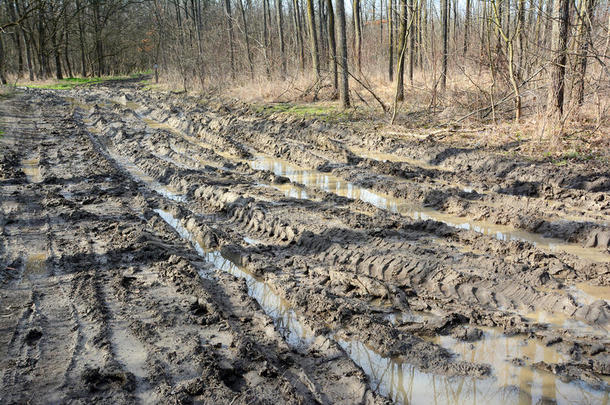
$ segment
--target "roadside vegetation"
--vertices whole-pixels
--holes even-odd
[[[427,137],[435,141],[471,147],[489,147],[536,159],[607,160],[610,148],[610,16],[607,2],[554,0],[474,2],[470,0],[370,0],[336,1],[228,0],[219,3],[162,1],[126,2],[111,0],[97,4],[40,0],[10,0],[0,11],[0,81],[39,88],[63,90],[129,77],[136,72],[148,73],[143,90],[197,93],[224,99],[237,99],[251,104],[254,111],[346,123],[364,132],[382,130],[401,136]]]

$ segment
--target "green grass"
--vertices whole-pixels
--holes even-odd
[[[350,112],[341,110],[335,106],[329,105],[301,104],[283,103],[278,103],[276,104],[257,104],[253,105],[253,109],[257,112],[269,115],[278,113],[279,114],[283,114],[306,118],[316,118],[324,121],[331,122],[338,121],[350,118]]]

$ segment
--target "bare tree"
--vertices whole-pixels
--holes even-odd
[[[313,0],[307,0],[307,10],[309,31],[310,41],[310,46],[312,61],[312,67],[317,83],[320,79],[320,74],[319,57],[318,44],[316,32],[315,13],[314,11]]]
[[[587,60],[590,40],[591,26],[591,20],[594,13],[594,9],[595,5],[594,0],[580,0],[577,18],[577,34],[576,41],[577,51],[575,67],[575,74],[574,93],[573,98],[578,105],[582,105],[584,101],[584,96],[585,78],[587,66]]]
[[[550,70],[549,81],[548,100],[547,109],[550,115],[563,114],[563,109],[565,85],[565,75],[567,59],[567,37],[569,21],[570,4],[569,0],[555,0],[553,8],[553,19],[551,43],[552,59],[552,64]]]
[[[333,77],[333,92],[336,94],[338,91],[338,67],[336,49],[335,29],[334,12],[332,4],[332,0],[326,0],[327,7],[328,11],[327,19],[327,23],[329,46],[329,55]]]
[[[285,77],[287,69],[286,64],[285,45],[283,29],[283,19],[282,4],[281,0],[276,0],[276,18],[278,29],[278,35],[280,44],[281,66],[281,75],[282,79]]]
[[[348,62],[347,45],[346,24],[344,4],[344,0],[336,0],[337,16],[339,24],[339,62],[341,69],[340,96],[341,103],[344,108],[348,108],[350,104],[348,74]]]
[[[441,88],[443,91],[446,89],[447,73],[448,46],[448,0],[441,0],[441,20],[442,42],[443,45],[442,50],[442,61],[441,84]]]

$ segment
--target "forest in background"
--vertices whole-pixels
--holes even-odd
[[[0,79],[5,83],[119,75],[149,70],[157,63],[162,84],[173,89],[235,95],[246,100],[287,101],[339,100],[344,108],[356,104],[385,112],[392,120],[419,126],[454,126],[472,122],[491,125],[520,123],[522,131],[541,136],[587,136],[591,140],[608,137],[610,102],[610,73],[609,68],[610,16],[608,0],[354,0],[345,4],[343,0],[140,0],[4,0],[0,2]]]

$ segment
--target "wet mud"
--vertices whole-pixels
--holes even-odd
[[[431,403],[608,403],[610,392],[610,277],[610,174],[596,167],[562,167],[508,159],[495,151],[443,149],[441,145],[279,115],[264,116],[242,105],[141,91],[136,83],[117,83],[68,91],[25,90],[0,104],[5,134],[0,153],[0,274],[2,309],[0,320],[2,403],[91,401],[105,403]]]

